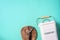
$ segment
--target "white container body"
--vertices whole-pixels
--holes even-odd
[[[39,23],[38,25],[40,29],[42,38],[42,40],[58,40],[58,38],[56,29],[56,25],[55,21],[49,21],[51,22]]]

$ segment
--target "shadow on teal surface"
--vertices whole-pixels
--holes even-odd
[[[58,36],[58,40],[60,40],[60,24],[57,23],[57,28]]]
[[[2,37],[0,37],[0,40],[6,40]]]

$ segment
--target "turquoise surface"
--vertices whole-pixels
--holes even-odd
[[[41,16],[46,16],[46,15],[50,16],[54,16],[57,24],[57,28],[59,39],[60,40],[60,0],[0,0],[0,40],[22,40],[21,35],[21,28],[27,25],[30,25],[36,28],[38,33],[37,40],[41,40],[40,30],[39,29],[37,25],[36,24],[36,19]]]

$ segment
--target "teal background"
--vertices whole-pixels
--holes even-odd
[[[54,16],[57,24],[57,28],[59,39],[60,40],[60,0],[0,0],[0,40],[22,40],[21,35],[21,28],[27,25],[30,25],[36,28],[38,33],[37,40],[41,40],[41,37],[39,29],[37,25],[36,24],[36,20],[38,17],[47,15],[50,16]]]

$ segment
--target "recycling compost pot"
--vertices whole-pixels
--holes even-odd
[[[40,30],[42,40],[58,40],[57,32],[56,27],[56,23],[54,17],[50,16],[42,16],[44,17],[37,18],[37,24]]]

